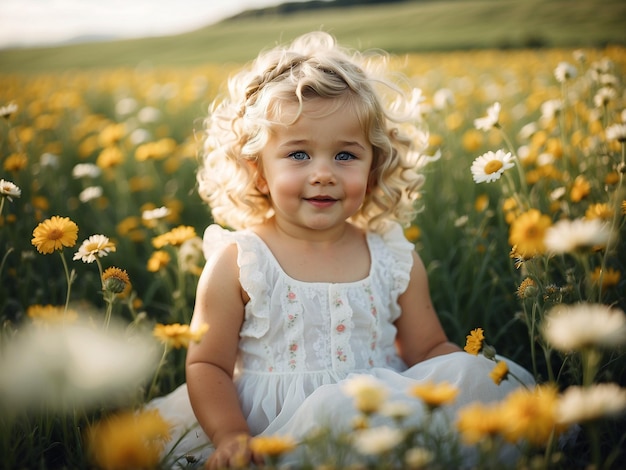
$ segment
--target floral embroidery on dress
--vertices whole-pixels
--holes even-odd
[[[287,295],[287,299],[289,303],[293,303],[297,302],[297,298],[296,293],[292,290],[291,286],[287,286],[287,291],[288,289]]]
[[[298,346],[297,342],[293,341],[289,344],[289,358],[290,358],[288,362],[290,368],[293,370],[296,368],[297,364],[296,358],[297,356]]]
[[[344,352],[343,348],[342,347],[338,347],[336,351],[336,356],[338,361],[339,360],[341,362],[346,362],[347,360],[347,356]]]
[[[341,333],[345,332],[346,328],[346,327],[344,323],[345,320],[341,320],[340,322],[335,328],[336,331],[341,334]]]
[[[372,290],[370,285],[364,287],[365,292],[369,295],[368,296],[370,303],[370,311],[373,316],[376,317],[378,313],[374,302],[375,298]]]

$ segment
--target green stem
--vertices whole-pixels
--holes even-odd
[[[0,196],[0,216],[2,213],[3,209],[5,202],[5,200],[6,198]]]
[[[586,348],[581,352],[582,358],[583,377],[582,382],[585,387],[591,386],[594,382],[595,377],[597,372],[598,366],[601,360],[602,353],[596,349],[589,347],[591,348]]]
[[[105,300],[107,304],[106,313],[105,311],[104,329],[107,330],[109,326],[112,315],[113,304],[114,304],[116,294],[111,292],[106,292],[105,290]]]
[[[156,386],[157,380],[159,376],[160,371],[165,363],[167,355],[169,351],[169,348],[167,344],[164,345],[163,353],[160,360],[156,370],[151,384],[148,392],[147,401],[149,401],[152,397],[153,392]]]
[[[64,313],[67,313],[68,308],[70,299],[71,290],[71,286],[73,282],[74,278],[74,270],[70,273],[68,265],[62,251],[58,251],[62,260],[66,277],[67,285],[67,291],[65,304]]]
[[[2,260],[0,263],[0,273],[2,272],[4,265],[9,255],[13,250],[14,252],[14,248],[10,247],[12,248],[9,248],[2,258]]]

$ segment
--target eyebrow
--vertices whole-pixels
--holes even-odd
[[[301,145],[306,144],[311,141],[307,139],[295,139],[293,140],[286,141],[279,144],[280,147],[288,147]],[[365,152],[366,148],[357,141],[340,141],[336,143],[342,147],[357,147]]]

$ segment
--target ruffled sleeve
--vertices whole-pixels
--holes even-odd
[[[244,231],[229,231],[214,223],[205,230],[203,241],[203,250],[207,260],[214,253],[231,244],[236,244],[238,249],[237,262],[239,269],[239,280],[242,288],[248,295],[250,299],[245,308],[245,319],[240,332],[240,336],[250,336],[258,338],[265,334],[269,328],[269,307],[267,299],[269,286],[266,274],[267,267],[265,258],[259,255],[260,246],[256,237],[252,232]]]
[[[387,228],[381,235],[382,239],[387,250],[387,255],[386,260],[387,270],[392,280],[391,291],[391,299],[397,302],[398,297],[406,291],[410,278],[410,274],[413,264],[413,259],[412,254],[416,247],[405,238],[403,228],[398,223],[389,223]],[[396,315],[390,320],[395,321],[401,312],[398,310]]]

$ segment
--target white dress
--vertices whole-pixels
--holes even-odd
[[[495,363],[481,356],[458,352],[430,359],[408,369],[396,352],[394,344],[396,330],[394,323],[401,313],[397,299],[407,288],[414,246],[406,240],[399,225],[392,223],[384,234],[367,233],[371,262],[369,275],[360,281],[341,283],[303,282],[286,275],[266,244],[250,230],[231,232],[216,225],[209,226],[204,233],[204,249],[206,257],[226,244],[237,244],[241,286],[251,298],[245,308],[245,317],[241,331],[235,381],[243,411],[253,435],[287,435],[298,439],[317,428],[332,423],[333,430],[349,429],[356,415],[352,398],[343,394],[340,382],[354,374],[369,374],[381,380],[391,391],[390,401],[407,401],[417,405],[417,398],[408,398],[407,391],[417,381],[447,382],[461,389],[454,406],[446,407],[450,418],[462,405],[479,400],[485,402],[501,399],[520,384],[507,379],[498,386],[488,376]],[[190,406],[185,384],[170,394],[152,401],[149,406],[158,408],[163,417],[175,425],[173,437],[166,450],[170,463],[187,454],[204,461],[213,450],[206,436],[199,427]],[[534,381],[529,373],[513,362],[507,361],[511,372],[529,384]],[[417,407],[411,419],[419,420],[423,408]]]

